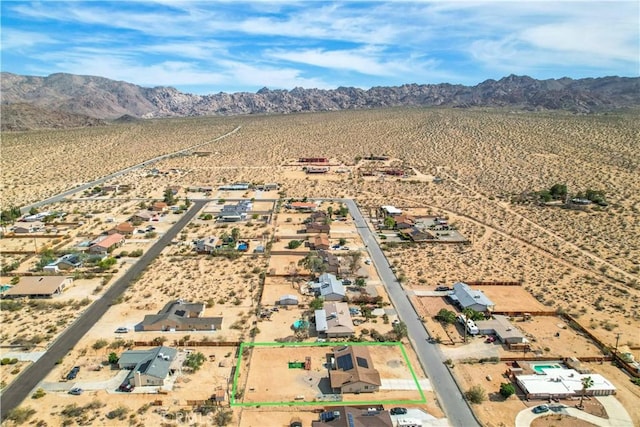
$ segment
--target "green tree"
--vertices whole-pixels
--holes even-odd
[[[447,308],[443,308],[439,310],[440,311],[436,314],[435,319],[443,323],[451,324],[455,323],[456,319],[456,315],[455,312],[445,309]]]
[[[342,204],[340,204],[340,206],[337,213],[338,213],[339,216],[345,217],[348,215],[349,211],[348,207],[347,207]]]
[[[408,335],[407,326],[404,322],[400,321],[393,325],[393,331],[396,336],[396,341],[400,341],[405,337]]]
[[[312,251],[304,257],[298,261],[298,265],[301,266],[315,274],[317,274],[326,270],[326,267],[321,257],[317,253],[316,251]]]
[[[354,275],[360,266],[360,260],[363,254],[359,251],[353,251],[349,253],[350,257],[350,261],[349,265],[351,273]]]
[[[356,287],[360,289],[364,288],[366,284],[366,280],[363,278],[357,278],[354,283]]]
[[[117,260],[113,257],[106,257],[98,262],[97,265],[100,270],[107,270],[117,263]]]
[[[176,204],[176,199],[172,189],[168,188],[164,191],[164,196],[163,200],[167,205],[171,206]]]
[[[31,209],[30,207],[29,213],[30,215],[34,215],[38,213],[39,211],[36,207],[32,207]]]
[[[391,229],[395,228],[396,222],[394,218],[390,216],[386,216],[388,217],[385,217],[383,223],[386,229]]]
[[[21,216],[21,212],[19,207],[12,205],[10,205],[7,209],[0,211],[0,222],[3,224],[9,224],[15,222],[15,220]]]
[[[505,383],[501,383],[500,388],[500,393],[505,399],[509,397],[514,394],[516,392],[515,388],[513,384],[509,382]]]
[[[333,212],[333,208],[334,207],[330,206],[327,209],[327,214],[330,219],[332,218]]]
[[[479,385],[475,385],[465,392],[465,396],[467,400],[474,404],[479,404],[483,403],[486,399],[486,393],[484,389]]]
[[[567,193],[567,186],[564,184],[554,184],[549,190],[549,192],[552,198],[557,200],[559,199],[563,199],[566,197]]]
[[[316,298],[309,303],[309,307],[314,310],[318,310],[322,309],[324,303],[322,299],[320,298]]]
[[[184,205],[187,209],[188,208],[190,207],[192,202],[190,200],[188,197],[185,197],[184,201]]]
[[[581,382],[582,384],[582,391],[579,405],[578,406],[579,408],[583,408],[583,400],[587,390],[588,389],[594,386],[594,382],[591,376],[587,376],[587,377],[582,378]]]
[[[298,240],[292,240],[287,244],[287,248],[290,249],[295,249],[301,246],[302,244],[302,242]]]
[[[200,352],[193,352],[188,355],[184,363],[184,365],[192,369],[194,372],[200,369],[202,365],[206,359],[204,355]]]
[[[234,227],[231,231],[231,236],[234,242],[238,242],[240,238],[240,231],[238,228]]]
[[[112,352],[108,355],[108,363],[110,364],[114,364],[118,363],[119,359],[119,358],[117,354],[118,353]]]
[[[340,238],[339,240],[339,244],[340,246],[344,246],[347,242],[348,241],[344,238]]]

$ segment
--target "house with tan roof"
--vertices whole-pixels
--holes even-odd
[[[158,202],[154,202],[152,205],[151,210],[155,212],[163,212],[167,211],[168,207],[167,203],[159,201]]]
[[[94,253],[102,254],[106,254],[114,249],[123,245],[125,241],[125,238],[122,234],[116,233],[109,235],[104,238],[99,240],[89,247],[89,252]]]
[[[315,320],[316,330],[319,336],[330,338],[341,337],[348,337],[354,335],[355,329],[349,310],[348,304],[344,302],[324,302],[323,309],[315,310]]]
[[[333,348],[333,363],[329,372],[330,385],[333,390],[338,393],[369,393],[378,391],[381,385],[381,380],[379,372],[375,369],[367,346],[359,345],[347,345]]]
[[[319,414],[319,419],[312,421],[311,427],[390,427],[394,426],[391,416],[389,411],[370,406],[365,408],[354,406],[340,406],[338,407],[328,408],[323,412]],[[418,423],[410,424],[401,424],[398,422],[397,426],[410,426],[414,427],[423,425]]]
[[[320,235],[314,236],[310,243],[310,248],[314,250],[328,250],[330,246],[330,242],[328,234],[322,233]]]
[[[304,212],[313,212],[317,210],[318,206],[316,203],[310,202],[292,202],[287,206],[291,209]]]
[[[14,223],[12,230],[15,233],[21,234],[26,233],[33,233],[43,231],[45,227],[44,223],[40,221],[34,221],[30,222],[24,221],[26,222],[18,222]]]
[[[152,220],[156,215],[149,212],[145,210],[141,210],[136,213],[130,218],[130,221],[134,222],[146,222]]]
[[[61,295],[65,288],[71,284],[73,280],[71,277],[55,276],[25,276],[20,278],[20,281],[2,294],[2,298],[19,298],[23,297],[36,298],[50,298],[56,295]]]
[[[133,234],[137,228],[128,222],[124,222],[115,226],[115,227],[108,231],[108,234],[114,234],[116,233],[127,236]]]

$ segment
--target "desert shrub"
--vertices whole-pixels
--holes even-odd
[[[106,416],[109,419],[115,419],[124,420],[126,417],[126,415],[129,411],[128,407],[120,406],[119,407],[107,413]]]
[[[43,388],[39,388],[31,395],[32,399],[39,399],[45,396],[46,394],[46,393]]]
[[[142,256],[143,252],[143,250],[142,249],[138,249],[133,251],[132,250],[129,254],[129,257],[138,257]]]
[[[514,394],[515,394],[515,387],[510,383],[502,383],[500,387],[500,394],[505,398],[507,398]]]
[[[30,407],[21,408],[23,407],[17,407],[9,412],[7,415],[7,419],[14,422],[17,425],[21,425],[25,423],[32,416],[37,412]]]
[[[456,319],[456,315],[455,312],[443,308],[436,314],[435,318],[439,321],[445,323],[451,324],[455,323]]]
[[[103,339],[98,339],[92,346],[92,347],[94,350],[98,350],[103,348],[107,346],[109,344],[107,340]]]
[[[287,248],[291,249],[295,249],[301,246],[302,244],[303,243],[299,240],[292,240],[288,242]]]
[[[484,389],[479,385],[475,385],[465,392],[465,398],[474,404],[479,404],[483,403],[486,399],[486,393]]]

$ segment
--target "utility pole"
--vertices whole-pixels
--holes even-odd
[[[617,333],[616,335],[616,339],[615,350],[614,354],[617,356],[618,350],[618,344],[621,333]]]

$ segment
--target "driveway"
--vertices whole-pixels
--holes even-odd
[[[441,350],[445,360],[450,359],[454,361],[472,358],[476,358],[478,359],[482,358],[499,357],[499,351],[500,345],[493,343],[485,343],[482,338],[468,338],[469,342],[466,344],[456,347],[441,346]]]
[[[543,417],[554,413],[568,415],[583,420],[600,427],[633,427],[633,423],[627,411],[617,399],[613,396],[595,397],[604,407],[609,417],[608,419],[595,416],[573,407],[564,407],[560,409],[540,414],[534,414],[531,407],[520,411],[516,417],[515,422],[515,427],[529,427],[534,418]]]
[[[385,390],[417,390],[416,382],[412,379],[381,379],[381,385],[380,389]],[[421,389],[427,391],[431,391],[432,387],[431,382],[427,379],[419,379],[418,382]]]
[[[66,392],[72,388],[79,387],[86,391],[99,390],[105,390],[109,391],[117,389],[118,387],[124,380],[131,371],[125,370],[119,370],[113,377],[107,380],[99,381],[79,381],[57,382],[42,382],[39,386],[46,391],[55,392],[59,392],[61,391]]]

